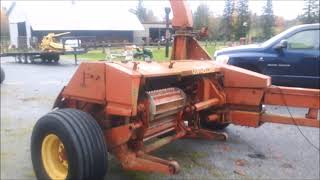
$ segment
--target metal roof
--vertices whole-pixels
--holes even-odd
[[[131,13],[126,9],[108,7],[104,6],[103,7],[99,6],[67,5],[61,5],[57,6],[35,6],[31,8],[29,7],[18,6],[14,9],[15,13],[12,13],[10,17],[10,23],[15,22],[28,21],[34,31],[60,31],[83,30],[103,30],[126,31],[131,31],[144,30],[143,26],[137,17],[137,16]]]

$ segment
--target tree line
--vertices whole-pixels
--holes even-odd
[[[228,41],[237,41],[241,38],[245,38],[254,41],[262,41],[267,39],[284,30],[285,29],[294,25],[310,23],[319,23],[319,0],[304,0],[304,4],[303,13],[292,20],[285,20],[283,17],[275,16],[273,12],[273,4],[272,0],[267,0],[263,2],[265,3],[261,11],[261,16],[249,11],[249,0],[225,0],[223,14],[215,17],[206,3],[201,3],[193,14],[194,26],[195,30],[199,30],[203,27],[208,27],[209,31],[209,40]],[[143,5],[143,1],[139,0],[138,6],[135,11],[139,19],[143,22],[154,21],[158,20],[150,9],[146,9]]]
[[[273,5],[272,0],[266,0],[264,6],[263,5],[261,16],[250,12],[248,6],[250,0],[225,0],[224,10],[222,16],[213,16],[209,8],[206,4],[200,4],[194,14],[195,29],[199,29],[204,26],[209,27],[209,40],[237,41],[241,38],[251,39],[253,41],[262,41],[271,37],[289,27],[294,25],[312,23],[319,23],[319,0],[304,0],[303,14],[299,15],[296,19],[290,20],[285,20],[283,17],[275,16],[273,12]]]

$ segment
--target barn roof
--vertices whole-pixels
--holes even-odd
[[[144,28],[139,20],[136,15],[132,14],[126,9],[122,9],[103,6],[104,7],[99,6],[63,5],[57,6],[36,6],[33,8],[21,6],[16,6],[15,13],[12,13],[9,18],[11,23],[16,22],[27,21],[31,26],[33,30],[38,31],[57,31],[86,30],[104,30],[125,31],[129,31],[144,30]]]

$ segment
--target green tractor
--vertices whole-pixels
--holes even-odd
[[[153,58],[153,54],[151,50],[149,49],[142,48],[144,49],[142,49],[138,47],[136,47],[136,51],[133,56],[135,59],[151,59]]]

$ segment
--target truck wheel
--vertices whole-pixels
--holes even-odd
[[[37,178],[40,179],[102,179],[106,173],[108,164],[107,163],[107,149],[102,131],[93,117],[87,113],[76,109],[61,109],[49,113],[39,119],[33,129],[31,140],[31,155],[33,167]]]
[[[21,55],[18,55],[18,63],[22,63],[22,59]]]
[[[1,74],[0,79],[0,83],[2,83],[4,81],[5,77],[5,73],[3,69],[1,68],[3,67],[0,67],[1,71],[1,72],[0,76]]]
[[[47,57],[47,61],[48,63],[52,63],[53,61],[53,55],[52,54],[48,54]]]
[[[31,64],[34,64],[35,62],[34,58],[35,60],[35,57],[34,56],[30,56],[30,60]]]
[[[58,62],[60,58],[59,54],[55,54],[53,58],[54,62],[57,63]]]
[[[41,54],[40,57],[42,63],[46,63],[46,59],[47,59],[46,55]]]

